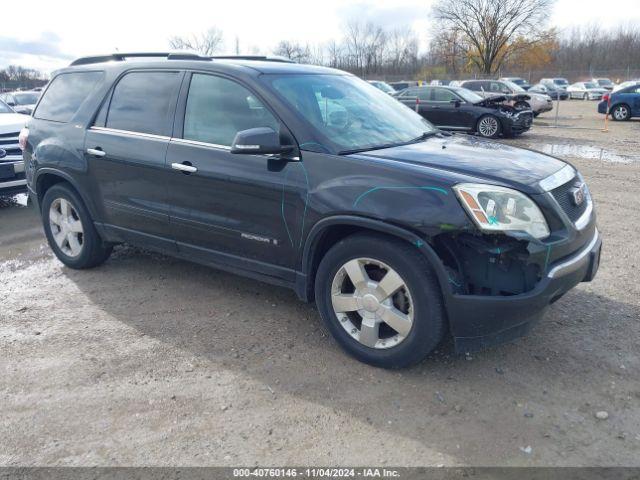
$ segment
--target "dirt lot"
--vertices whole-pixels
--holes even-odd
[[[0,400],[0,465],[581,465],[640,465],[640,247],[640,157],[640,121],[610,125],[611,133],[602,133],[594,102],[562,102],[559,123],[583,129],[550,129],[554,114],[541,115],[532,131],[512,143],[553,151],[578,164],[593,190],[605,243],[601,269],[595,282],[581,285],[551,307],[545,319],[524,340],[467,357],[453,355],[449,343],[421,365],[405,371],[385,371],[363,365],[345,356],[325,331],[314,308],[298,301],[292,292],[181,261],[121,246],[104,266],[90,271],[73,271],[62,266],[48,251],[34,210],[11,201],[0,208]],[[606,421],[595,418],[597,411],[609,412]]]

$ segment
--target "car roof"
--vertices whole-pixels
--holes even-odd
[[[268,74],[319,74],[350,75],[346,72],[331,68],[305,64],[301,64],[265,57],[198,57],[194,55],[174,58],[157,58],[157,54],[148,54],[153,56],[146,57],[142,54],[130,54],[137,56],[129,57],[124,53],[121,59],[117,54],[112,58],[108,56],[87,57],[76,60],[69,66],[56,71],[55,74],[86,70],[101,70],[158,69],[172,68],[198,70],[225,71],[241,71]]]

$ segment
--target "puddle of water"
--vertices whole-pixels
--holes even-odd
[[[542,144],[536,143],[534,144],[529,144],[528,147],[546,154],[562,157],[571,157],[595,160],[614,163],[630,163],[640,161],[640,155],[633,155],[621,154],[599,147],[588,145],[560,144]]]

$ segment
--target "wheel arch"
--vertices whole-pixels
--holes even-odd
[[[365,232],[380,233],[401,239],[415,246],[427,259],[437,277],[440,289],[446,306],[447,302],[447,297],[451,294],[446,287],[448,283],[448,277],[443,264],[436,252],[425,240],[415,233],[404,228],[371,218],[348,215],[340,215],[323,219],[314,225],[307,237],[301,259],[301,273],[296,281],[296,292],[304,301],[312,301],[314,297],[314,283],[318,265],[326,252],[339,241],[354,233]]]
[[[54,168],[46,167],[38,170],[33,183],[38,202],[38,208],[41,209],[42,200],[47,190],[56,184],[64,182],[70,185],[78,195],[79,195],[94,221],[96,220],[95,211],[92,204],[72,176],[63,171]]]

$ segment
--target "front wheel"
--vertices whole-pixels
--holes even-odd
[[[322,318],[332,335],[345,350],[360,361],[383,368],[400,368],[412,365],[424,359],[441,341],[445,327],[442,299],[438,282],[427,261],[414,245],[382,235],[355,234],[341,241],[329,250],[320,263],[316,277],[315,286],[316,303]]]
[[[588,93],[585,93],[583,96],[583,100],[587,101],[589,100],[589,96]]]
[[[624,121],[629,120],[631,116],[629,106],[622,104],[620,105],[616,105],[611,111],[611,115],[613,120],[618,121]]]
[[[59,183],[47,190],[42,201],[42,215],[43,225],[48,242],[55,255],[62,263],[71,268],[78,269],[91,268],[104,262],[109,256],[112,250],[112,246],[104,244],[94,226],[91,218],[84,204],[77,193],[65,183]]]
[[[498,118],[492,115],[483,115],[479,120],[477,124],[476,130],[479,135],[483,137],[489,138],[493,138],[497,137],[500,133],[501,128]]]
[[[519,111],[529,109],[531,108],[529,104],[529,103],[522,101],[518,102],[517,101],[514,105],[514,108]]]

